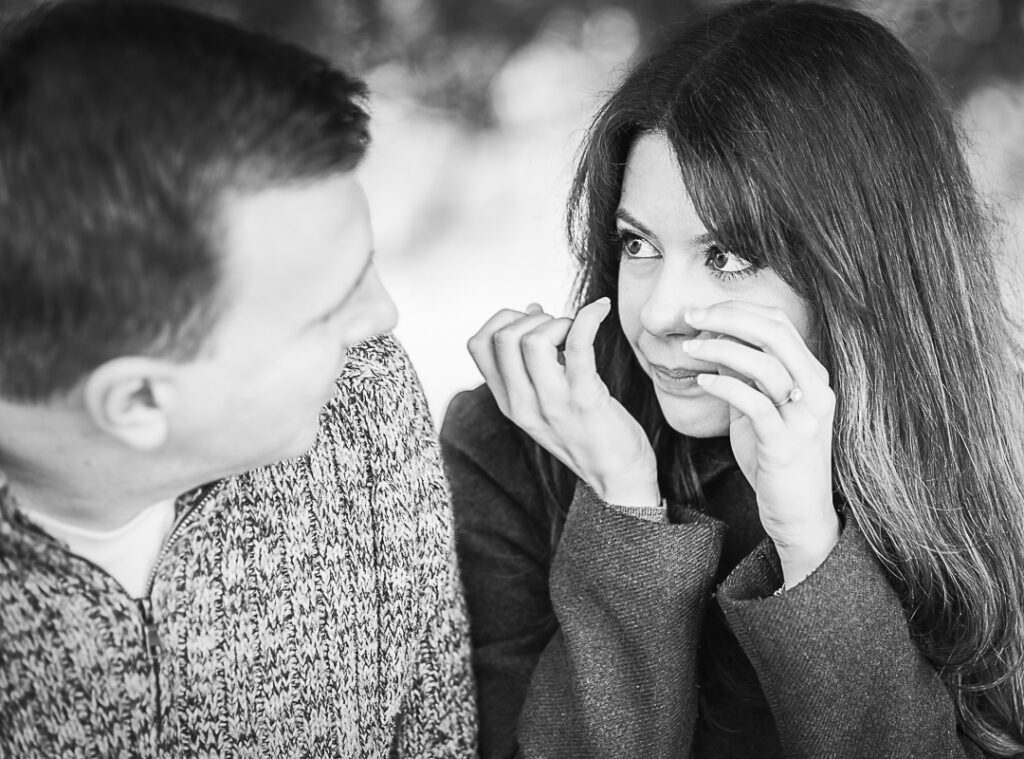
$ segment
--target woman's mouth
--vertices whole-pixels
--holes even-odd
[[[697,383],[695,378],[700,374],[715,370],[680,367],[668,367],[652,363],[649,363],[652,378],[658,387],[669,394],[678,395],[691,395],[704,392]]]

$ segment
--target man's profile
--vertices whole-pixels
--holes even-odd
[[[47,6],[10,26],[0,41],[0,756],[220,755],[271,756],[459,756],[472,754],[473,722],[463,608],[450,548],[450,518],[434,433],[416,378],[402,349],[386,333],[395,324],[395,308],[376,275],[366,198],[354,173],[370,141],[363,84],[300,49],[185,10],[160,5],[91,0]]]

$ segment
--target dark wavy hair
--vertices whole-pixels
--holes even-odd
[[[300,48],[185,9],[155,3],[77,0],[47,4],[8,25],[0,39],[0,396],[16,401],[41,402],[67,391],[96,366],[116,356],[139,353],[187,361],[199,352],[220,306],[219,208],[226,194],[315,179],[350,170],[362,159],[369,142],[365,84]]]
[[[1011,756],[1024,751],[1024,366],[1017,332],[1000,298],[998,269],[949,106],[933,81],[893,35],[861,13],[812,3],[753,2],[736,6],[672,34],[640,61],[598,112],[583,148],[569,203],[569,237],[580,264],[578,305],[608,295],[614,306],[595,343],[599,370],[616,398],[641,422],[655,445],[663,493],[699,505],[701,497],[688,439],[667,427],[650,386],[617,322],[616,295],[620,255],[614,220],[629,150],[640,134],[663,133],[673,146],[686,187],[705,226],[721,245],[754,263],[769,266],[810,304],[822,361],[830,370],[836,398],[833,484],[901,594],[915,643],[948,685],[963,731],[992,755]],[[550,492],[564,491],[566,472],[548,460],[542,467]]]

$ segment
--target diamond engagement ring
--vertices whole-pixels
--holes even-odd
[[[794,385],[787,397],[774,405],[778,407],[790,402],[798,402],[802,397],[802,391],[798,386]]]

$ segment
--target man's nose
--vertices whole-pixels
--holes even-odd
[[[386,332],[394,329],[398,321],[398,312],[395,303],[381,281],[375,268],[368,275],[368,280],[367,284],[370,290],[370,296],[374,305],[375,332]]]

